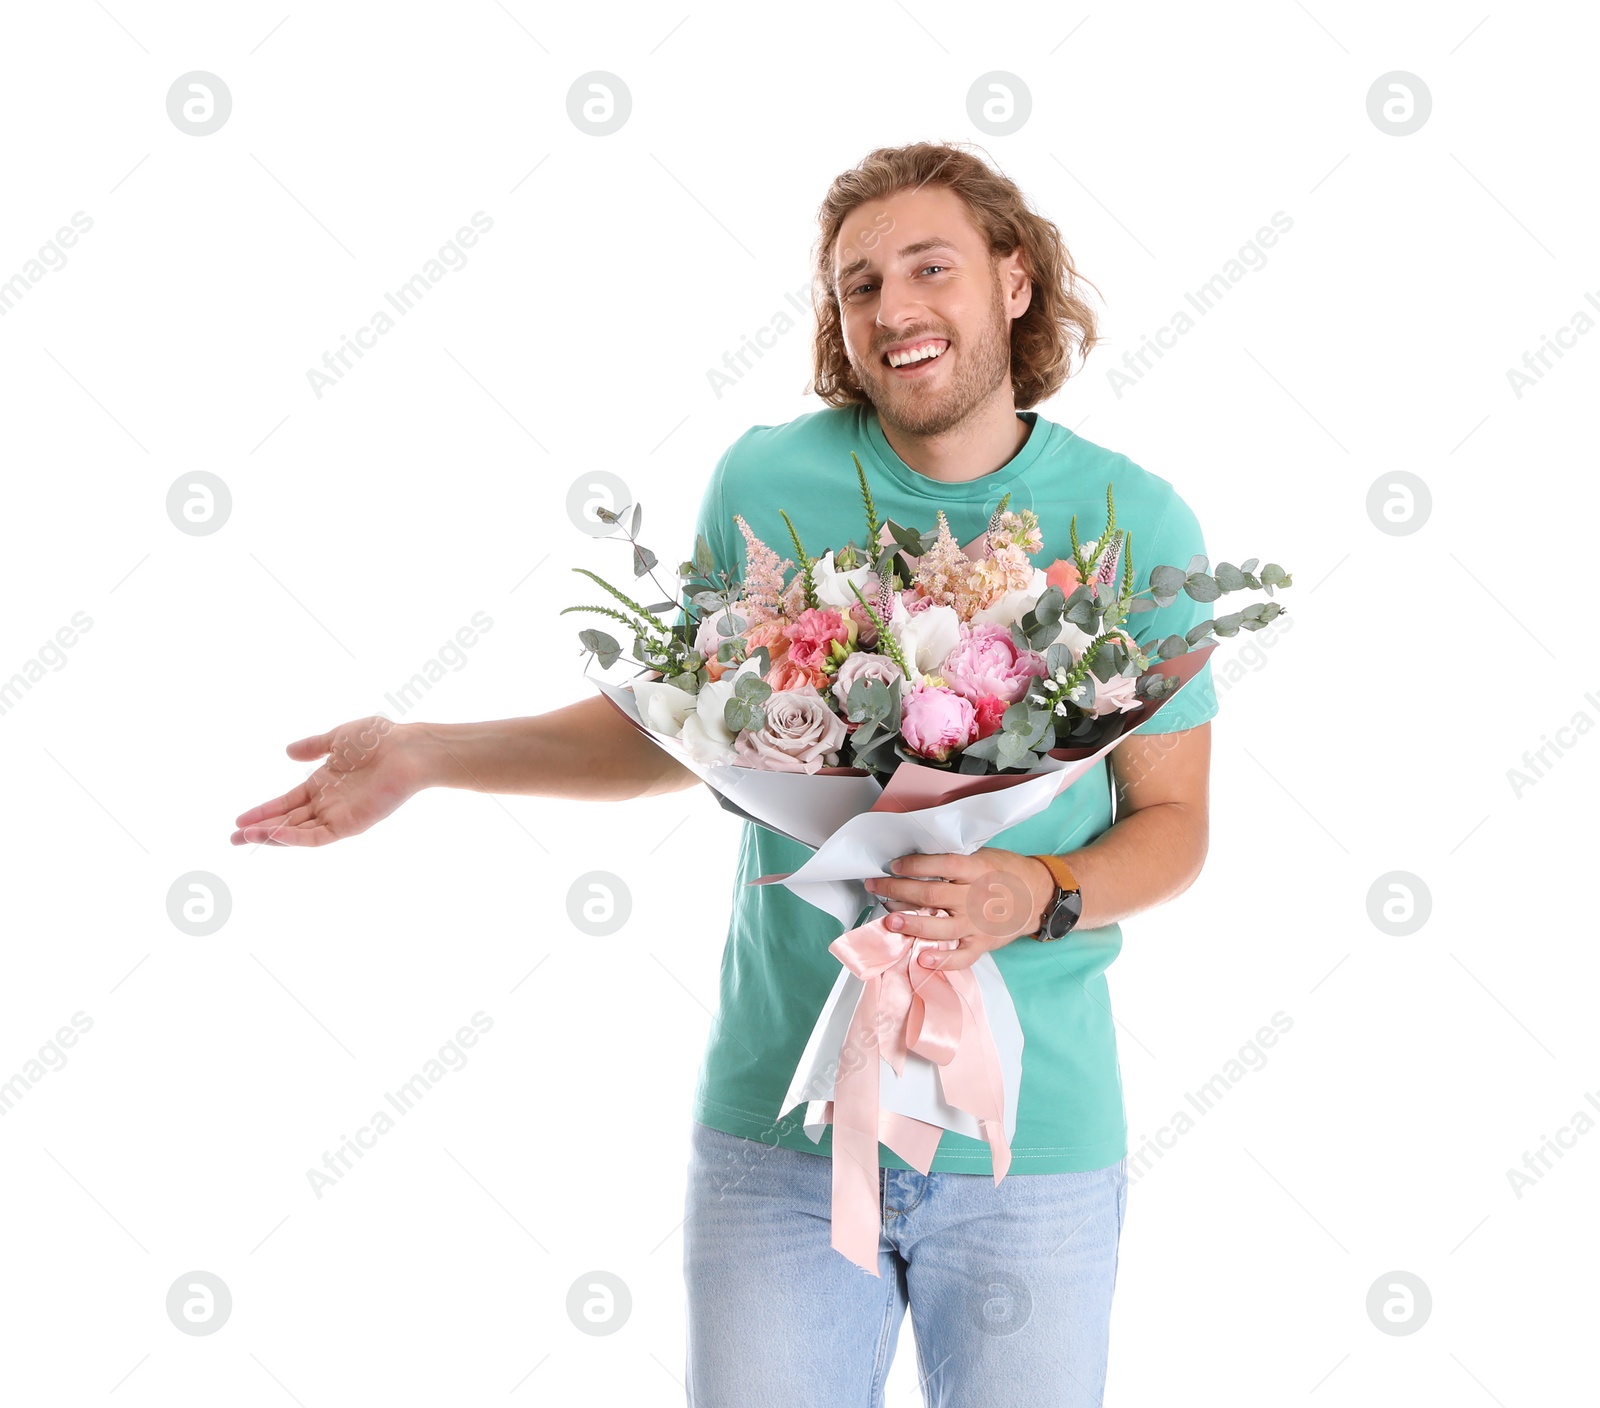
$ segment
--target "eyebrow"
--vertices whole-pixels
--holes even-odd
[[[896,258],[903,259],[935,249],[941,249],[959,255],[960,251],[947,239],[935,236],[906,245],[897,252]],[[853,260],[836,274],[836,289],[841,287],[849,280],[872,266],[872,260],[863,256]]]

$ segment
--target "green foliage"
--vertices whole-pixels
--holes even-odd
[[[818,604],[816,595],[812,568],[814,560],[806,554],[798,534],[786,511],[779,510],[788,529],[795,549],[796,557],[801,566],[804,586],[804,597],[807,608],[815,608]]]
[[[772,691],[770,686],[753,674],[744,674],[737,679],[732,692],[724,706],[724,722],[726,727],[735,732],[759,730],[765,724],[765,704]]]

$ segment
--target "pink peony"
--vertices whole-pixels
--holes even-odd
[[[829,656],[829,646],[836,640],[842,645],[848,645],[852,634],[840,610],[830,607],[803,610],[787,627],[785,633],[789,640],[789,657],[798,666],[810,668],[820,667]]]
[[[973,740],[976,714],[973,704],[949,688],[918,683],[902,703],[901,732],[907,746],[913,752],[937,761],[944,761],[952,750],[963,747]]]
[[[774,771],[816,773],[822,766],[836,766],[847,731],[843,721],[832,709],[826,699],[811,686],[777,691],[767,697],[765,722],[759,730],[739,733],[735,742],[735,762],[741,765]]]
[[[1007,628],[993,622],[961,625],[959,642],[948,654],[937,671],[950,688],[975,705],[984,695],[993,695],[1009,703],[1017,702],[1026,693],[1031,679],[1045,676],[1047,669],[1045,658],[1036,652],[1017,649]]]

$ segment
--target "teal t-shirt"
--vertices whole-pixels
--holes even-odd
[[[1030,410],[1017,413],[1032,429],[1008,464],[963,484],[938,482],[909,468],[886,441],[873,407],[819,409],[782,425],[753,427],[724,452],[705,490],[697,524],[718,566],[743,576],[745,542],[732,517],[737,512],[780,558],[795,556],[780,510],[786,510],[810,555],[865,539],[865,516],[851,451],[862,461],[880,518],[929,532],[941,507],[958,543],[982,533],[1002,494],[1010,491],[1009,509],[1032,508],[1039,517],[1044,549],[1031,557],[1037,567],[1070,556],[1069,522],[1075,513],[1080,542],[1097,538],[1104,527],[1106,484],[1114,485],[1118,527],[1129,531],[1137,591],[1158,563],[1182,567],[1205,550],[1196,517],[1167,481]],[[750,886],[760,875],[797,870],[813,852],[805,846],[746,821],[739,850],[731,917],[720,971],[719,1011],[705,1049],[693,1106],[695,1119],[731,1134],[820,1155],[831,1154],[831,1125],[817,1143],[803,1130],[804,1103],[780,1114],[780,1104],[841,965],[827,946],[845,930],[839,922],[778,884]],[[1055,1173],[1105,1168],[1127,1153],[1122,1084],[1105,970],[1121,949],[1121,929],[1115,923],[1047,943],[1020,938],[991,953],[1014,1000],[1024,1039],[1011,1174]],[[1109,767],[1104,762],[1058,796],[1045,811],[996,835],[988,844],[1022,853],[1064,853],[1088,844],[1112,824]],[[1216,715],[1210,664],[1140,732],[1169,733],[1197,726]],[[1211,606],[1181,595],[1169,606],[1131,616],[1126,624],[1142,644],[1184,631],[1211,615]],[[946,1130],[931,1166],[934,1171],[993,1174],[987,1143]],[[904,1170],[909,1165],[880,1143],[880,1166]]]

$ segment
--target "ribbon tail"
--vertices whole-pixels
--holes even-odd
[[[880,996],[880,979],[874,977],[866,979],[843,1046],[834,1089],[831,1208],[831,1246],[874,1276],[880,1276],[879,1125],[880,1060],[873,1034]]]
[[[892,1111],[886,1111],[880,1116],[882,1142],[923,1175],[927,1175],[944,1131],[941,1127],[916,1118]]]
[[[990,1148],[994,1182],[999,1185],[1009,1168],[1011,1155],[1004,1125],[1004,1088],[998,1051],[983,1006],[978,980],[967,970],[955,970],[948,975],[952,987],[967,1010],[968,1021],[964,1025],[963,1038],[951,1059],[939,1068],[939,1079],[947,1102],[977,1117]]]

